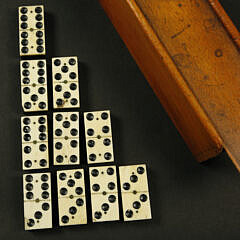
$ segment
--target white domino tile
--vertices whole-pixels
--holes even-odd
[[[120,181],[121,186],[122,202],[124,221],[144,220],[152,218],[151,214],[151,210],[149,194],[146,164],[141,164],[137,165],[123,166],[119,167]]]
[[[47,83],[47,77],[46,60],[23,60],[25,61],[20,61],[20,66],[21,86],[22,106],[24,111],[26,112],[41,111],[47,111],[48,109]]]
[[[21,117],[21,122],[22,144],[22,168],[25,170],[41,169],[49,167],[48,144],[48,128],[47,115],[43,115],[39,116],[25,116]]]
[[[71,57],[61,57],[53,58],[52,61],[52,67],[53,89],[53,104],[54,108],[60,109],[63,108],[79,108],[80,106],[79,86],[78,67],[78,61],[77,57],[73,56],[69,56]]]
[[[113,162],[114,160],[113,145],[111,125],[111,120],[110,113],[109,109],[104,111],[89,112],[85,112],[84,114],[85,134],[86,138],[86,142],[87,158],[88,164],[99,163]]]
[[[85,190],[84,173],[84,169],[75,169],[73,170],[66,170],[58,171],[57,174],[58,198],[59,222],[59,226],[77,225],[82,224],[87,224],[87,218],[86,203]]]
[[[44,8],[41,4],[36,6],[22,6],[18,8],[19,16],[19,46],[20,56],[42,55],[46,55],[45,44],[45,37],[44,14]]]
[[[54,160],[54,165],[71,165],[78,164],[80,163],[80,159],[79,136],[79,112],[57,112],[53,114],[53,138]]]
[[[102,167],[89,167],[90,188],[91,194],[92,216],[93,222],[115,221],[119,220],[119,213],[118,192],[117,181],[116,170],[116,166],[106,166]]]
[[[24,222],[25,230],[32,230],[41,229],[52,228],[52,215],[51,192],[51,177],[50,173],[34,173],[30,174],[23,174],[23,187],[24,209]]]

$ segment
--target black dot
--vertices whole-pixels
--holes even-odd
[[[104,120],[106,120],[108,117],[108,113],[104,112],[101,114],[101,118]]]
[[[76,73],[75,72],[71,72],[69,75],[69,76],[71,79],[75,79],[76,77]]]
[[[48,190],[49,186],[47,183],[43,183],[41,186],[42,190]]]
[[[29,133],[31,129],[29,126],[24,126],[23,130],[25,133]]]
[[[100,188],[99,184],[93,184],[92,188],[94,192],[95,191],[99,191],[100,189]]]
[[[39,164],[40,164],[41,167],[43,167],[47,166],[47,161],[45,159],[41,159]]]
[[[68,71],[68,67],[67,66],[63,66],[62,65],[61,70],[63,73],[67,73]]]
[[[97,177],[99,175],[99,171],[97,169],[93,169],[91,172],[91,174],[93,177]]]
[[[77,147],[78,143],[76,140],[71,140],[70,145],[72,145],[70,146],[74,148]]]
[[[109,146],[111,144],[111,140],[107,138],[103,140],[103,143],[105,146]]]
[[[38,64],[37,64],[39,68],[43,68],[45,65],[44,61],[38,61]]]
[[[27,192],[26,194],[26,198],[29,199],[33,199],[33,193],[31,192]]]
[[[95,141],[93,140],[89,140],[88,143],[89,148],[90,147],[94,147],[95,143]]]
[[[29,94],[30,92],[30,88],[28,87],[24,87],[23,90],[24,95],[25,94]]]
[[[27,224],[29,227],[33,227],[35,225],[35,221],[32,219],[28,219]]]
[[[28,33],[26,32],[22,32],[21,35],[22,38],[27,38],[28,37]]]
[[[57,136],[61,136],[62,134],[62,130],[60,129],[56,129],[55,132],[56,137]]]
[[[76,205],[79,206],[83,206],[84,202],[83,199],[79,198],[76,200]]]
[[[103,126],[102,131],[104,133],[108,133],[109,131],[109,127],[107,126]]]
[[[31,183],[27,183],[29,184],[26,184],[26,190],[28,191],[32,191],[33,189],[33,185]]]
[[[64,223],[65,224],[69,222],[69,217],[65,215],[64,216],[63,215],[61,219],[62,223]]]
[[[29,134],[24,134],[24,140],[26,141],[30,141],[31,139],[31,135]]]
[[[21,17],[21,21],[27,21],[28,18],[27,15],[22,15]]]
[[[62,195],[66,195],[68,191],[67,190],[66,188],[61,188],[60,191],[61,196]]]
[[[131,218],[133,215],[133,211],[131,210],[127,210],[125,213],[125,214],[127,218]]]
[[[33,180],[33,179],[32,175],[28,175],[25,177],[25,181],[28,182],[32,182]]]
[[[26,69],[22,71],[22,75],[27,77],[27,76],[31,75],[30,74],[29,70],[26,70]]]
[[[29,62],[23,62],[22,65],[23,68],[29,68]]]
[[[43,37],[43,32],[41,31],[37,31],[36,34],[36,36],[40,38]]]
[[[143,174],[145,171],[146,170],[142,167],[138,167],[137,170],[138,174]]]
[[[76,214],[77,210],[76,207],[70,207],[69,209],[69,213],[73,215]]]
[[[32,162],[30,160],[26,160],[24,163],[24,165],[26,168],[30,168],[32,166]]]
[[[71,114],[70,119],[73,121],[77,121],[78,117],[77,114]]]
[[[92,113],[88,113],[86,116],[87,120],[89,120],[90,121],[94,119],[94,115]]]
[[[109,183],[108,184],[108,188],[111,190],[115,189],[115,183],[111,182]]]
[[[55,87],[55,91],[60,92],[61,92],[62,88],[62,86],[60,85],[56,85]]]
[[[29,146],[25,146],[24,148],[24,152],[27,154],[29,154],[31,151],[31,147]]]
[[[57,142],[55,145],[55,148],[59,150],[62,148],[62,143],[61,142]]]
[[[44,84],[45,82],[45,78],[44,77],[40,77],[39,76],[38,81],[40,84]]]
[[[67,91],[68,92],[64,92],[63,94],[63,97],[67,99],[71,97],[71,93]]]
[[[61,180],[65,180],[67,176],[65,173],[60,173],[59,176],[60,181]]]
[[[123,184],[123,189],[125,190],[129,190],[130,188],[130,184],[127,182]]]
[[[36,24],[36,28],[41,29],[43,26],[42,22],[37,22]]]
[[[72,58],[69,59],[69,64],[71,65],[75,65],[76,64],[76,60]]]
[[[60,59],[55,59],[54,62],[55,67],[56,66],[60,66],[61,62]]]
[[[77,105],[78,104],[78,100],[76,98],[72,98],[70,102],[73,106]]]
[[[45,73],[44,69],[39,69],[38,71],[38,75],[41,76],[43,76]]]
[[[30,102],[26,102],[25,104],[24,102],[24,108],[29,109],[31,108],[31,103]]]
[[[46,151],[47,147],[45,144],[41,144],[39,147],[39,150],[42,152]]]
[[[35,10],[36,13],[41,13],[42,12],[42,8],[40,7],[36,7]]]
[[[37,48],[37,52],[41,53],[45,50],[44,49],[42,46],[38,46]]]
[[[64,117],[60,114],[57,114],[55,118],[57,121],[61,121],[63,118]]]
[[[21,43],[23,46],[27,46],[28,44],[28,40],[27,39],[23,39],[21,42]]]
[[[146,194],[141,194],[140,197],[140,201],[145,202],[146,202],[148,198]]]
[[[46,126],[44,125],[40,125],[38,129],[40,132],[46,132]]]
[[[100,219],[102,217],[102,213],[98,211],[94,213],[94,215],[96,219]]]
[[[44,124],[46,122],[46,118],[44,117],[39,117],[38,122],[40,124]]]
[[[134,183],[138,181],[138,177],[137,176],[133,174],[133,175],[130,176],[130,181]]]
[[[77,162],[77,156],[75,155],[71,155],[70,158],[70,162],[74,163]]]
[[[106,160],[110,160],[112,158],[112,154],[108,152],[107,151],[104,155],[104,157]]]
[[[116,196],[114,195],[110,195],[108,198],[108,199],[110,203],[114,203],[116,200]]]
[[[22,14],[26,14],[28,11],[29,10],[25,7],[22,7],[20,10],[20,11]]]
[[[90,128],[90,129],[87,130],[88,137],[89,136],[93,136],[94,134],[94,130]]]
[[[109,210],[109,205],[107,203],[103,203],[101,207],[104,212]]]
[[[42,21],[43,17],[41,14],[37,14],[35,18],[37,21]]]
[[[82,177],[82,173],[80,171],[76,171],[74,174],[74,176],[76,179],[80,179]]]
[[[28,48],[26,47],[22,47],[21,52],[25,54],[28,53]]]
[[[91,161],[95,161],[96,159],[96,155],[94,154],[90,154],[89,157],[90,162]]]
[[[63,105],[63,100],[61,99],[57,99],[56,102],[57,105],[59,106]]]
[[[81,195],[83,193],[83,189],[81,187],[77,187],[75,190],[76,194]]]
[[[71,83],[70,86],[71,91],[72,90],[76,90],[77,89],[77,85],[75,83]]]
[[[45,211],[49,210],[50,206],[48,203],[43,203],[42,205],[42,209]]]
[[[26,78],[23,78],[22,82],[23,80],[23,84],[29,84],[30,83],[30,79],[25,77]]]
[[[23,120],[23,123],[26,125],[30,124],[31,122],[30,118],[25,117]]]
[[[62,125],[63,125],[64,128],[69,128],[70,126],[70,122],[68,121],[64,121]]]
[[[55,76],[56,81],[57,80],[61,80],[62,77],[60,73],[56,73]]]
[[[35,102],[38,100],[38,96],[35,94],[34,93],[31,97],[31,99],[34,103]]]
[[[44,87],[40,87],[38,90],[39,95],[40,94],[44,94],[45,92],[45,88]]]
[[[69,187],[73,187],[75,185],[75,181],[73,179],[69,179],[67,183],[67,184]]]
[[[48,181],[49,178],[47,174],[42,174],[41,176],[41,180],[44,182]]]
[[[141,205],[139,201],[135,201],[134,203],[133,201],[133,208],[138,209],[142,206]]]
[[[110,166],[107,170],[107,174],[109,175],[113,175],[114,173],[114,169],[111,167]]]
[[[56,157],[56,161],[59,163],[62,163],[63,161],[63,156],[59,155]]]
[[[73,129],[72,128],[70,132],[72,136],[77,136],[78,132],[78,130],[74,128]]]
[[[21,28],[24,29],[26,29],[28,26],[28,24],[24,22],[21,24]]]
[[[40,102],[38,106],[39,106],[40,109],[45,109],[46,107],[46,103],[44,102]]]

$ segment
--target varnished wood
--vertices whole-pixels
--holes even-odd
[[[238,146],[240,142],[240,125],[239,121],[240,115],[239,94],[240,82],[240,71],[239,66],[240,58],[237,46],[226,29],[215,12],[207,0],[147,0],[99,0],[105,10],[158,97],[198,161],[203,161],[218,154],[224,146],[229,153],[235,165],[239,168],[240,162],[240,150]]]

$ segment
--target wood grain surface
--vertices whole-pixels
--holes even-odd
[[[229,32],[223,24],[216,12],[207,0],[152,0],[148,1],[140,0],[126,0],[122,1],[112,0],[99,0],[105,10],[158,97],[198,161],[203,161],[218,154],[224,146],[238,169],[240,165],[240,150],[238,146],[240,142],[240,126],[239,122],[240,112],[239,84],[240,74],[239,64],[240,60],[239,51]]]

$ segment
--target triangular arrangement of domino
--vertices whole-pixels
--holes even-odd
[[[19,36],[20,68],[20,85],[22,100],[22,108],[25,113],[35,112],[39,115],[25,115],[21,117],[22,153],[22,169],[26,171],[23,177],[24,225],[26,230],[52,228],[52,214],[58,214],[59,226],[88,224],[86,199],[90,197],[92,211],[92,222],[116,221],[121,220],[120,208],[123,210],[123,221],[143,220],[151,219],[151,211],[147,175],[147,169],[145,164],[117,167],[115,163],[111,122],[111,115],[109,110],[90,112],[83,113],[85,129],[79,129],[81,115],[79,111],[80,106],[78,60],[77,56],[51,58],[52,76],[47,76],[47,63],[44,57],[46,53],[45,38],[44,7],[40,5],[35,6],[19,6]],[[90,186],[85,185],[85,168],[56,170],[57,186],[53,186],[57,191],[57,196],[52,196],[51,189],[51,172],[35,173],[36,169],[44,171],[50,167],[49,159],[53,159],[53,166],[79,165],[83,163],[80,158],[80,138],[85,132],[87,168],[90,182]],[[54,124],[49,124],[46,112],[49,108],[47,83],[51,77],[52,83],[52,97],[53,109],[62,110],[53,113],[52,120]],[[58,198],[58,213],[52,213],[52,198]],[[48,129],[53,125],[52,143],[49,143]],[[53,156],[49,156],[49,146],[53,147]],[[90,187],[90,196],[87,197],[86,187]],[[32,56],[39,56],[39,59],[31,59]],[[120,178],[120,186],[118,186],[118,178]]]

